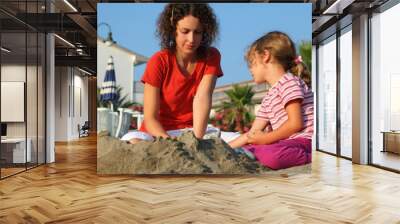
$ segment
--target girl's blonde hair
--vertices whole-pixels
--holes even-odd
[[[304,63],[297,60],[296,48],[293,42],[288,35],[282,32],[277,31],[273,31],[266,34],[261,37],[251,44],[249,48],[246,53],[245,59],[250,67],[253,62],[255,53],[264,54],[265,49],[266,51],[267,49],[277,62],[282,65],[284,69],[299,77],[310,87],[311,85],[311,75],[307,67]]]

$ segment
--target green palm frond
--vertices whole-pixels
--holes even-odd
[[[307,67],[309,71],[311,71],[312,61],[312,45],[310,41],[302,41],[299,46],[299,53],[301,56],[304,63]]]
[[[234,85],[232,89],[225,91],[225,94],[228,96],[229,100],[224,102],[217,108],[217,112],[223,113],[223,123],[228,125],[232,131],[238,129],[242,131],[244,126],[252,122],[253,117],[250,112],[250,108],[254,105],[252,99],[255,93],[253,91],[251,86],[247,85],[244,86]]]
[[[117,111],[119,107],[120,108],[128,108],[134,105],[139,105],[139,103],[127,100],[128,95],[127,94],[121,97],[123,86],[122,88],[119,84],[116,88],[117,98],[112,102],[113,104],[114,111]],[[107,107],[108,105],[108,103],[100,100],[100,88],[98,88],[97,91],[97,107]]]

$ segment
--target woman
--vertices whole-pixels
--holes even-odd
[[[142,140],[152,140],[153,136],[172,137],[180,135],[183,129],[192,128],[196,138],[202,138],[207,131],[207,124],[211,107],[212,95],[218,77],[223,75],[220,64],[220,52],[215,48],[211,47],[218,33],[218,25],[213,11],[208,4],[167,4],[159,18],[157,33],[160,40],[161,50],[155,53],[148,62],[142,80],[144,84],[144,121],[139,131],[131,132],[123,136],[122,140],[129,140],[130,143],[134,144]]]

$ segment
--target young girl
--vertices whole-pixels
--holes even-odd
[[[207,131],[207,123],[211,106],[211,100],[217,77],[222,76],[219,51],[211,46],[217,35],[218,29],[216,18],[211,8],[206,4],[167,4],[159,18],[157,33],[161,43],[162,50],[155,53],[148,62],[142,80],[144,84],[144,122],[138,131],[131,132],[122,137],[122,140],[128,140],[133,144],[141,140],[152,140],[154,136],[166,137],[180,135],[182,129],[191,128],[197,138],[202,138]]]
[[[254,80],[257,83],[267,82],[271,87],[263,99],[255,120],[251,127],[250,131],[233,140],[228,143],[232,148],[236,148],[244,146],[243,148],[253,153],[260,163],[272,169],[279,169],[306,164],[311,162],[311,141],[313,133],[313,94],[309,87],[310,85],[310,75],[305,66],[301,61],[301,58],[296,56],[295,46],[289,37],[285,34],[281,32],[270,32],[257,40],[251,45],[245,57],[247,61]]]

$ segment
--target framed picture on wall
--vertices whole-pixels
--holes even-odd
[[[25,91],[25,82],[3,82],[2,80],[1,85],[1,122],[24,122],[24,115],[25,109],[24,111]]]

